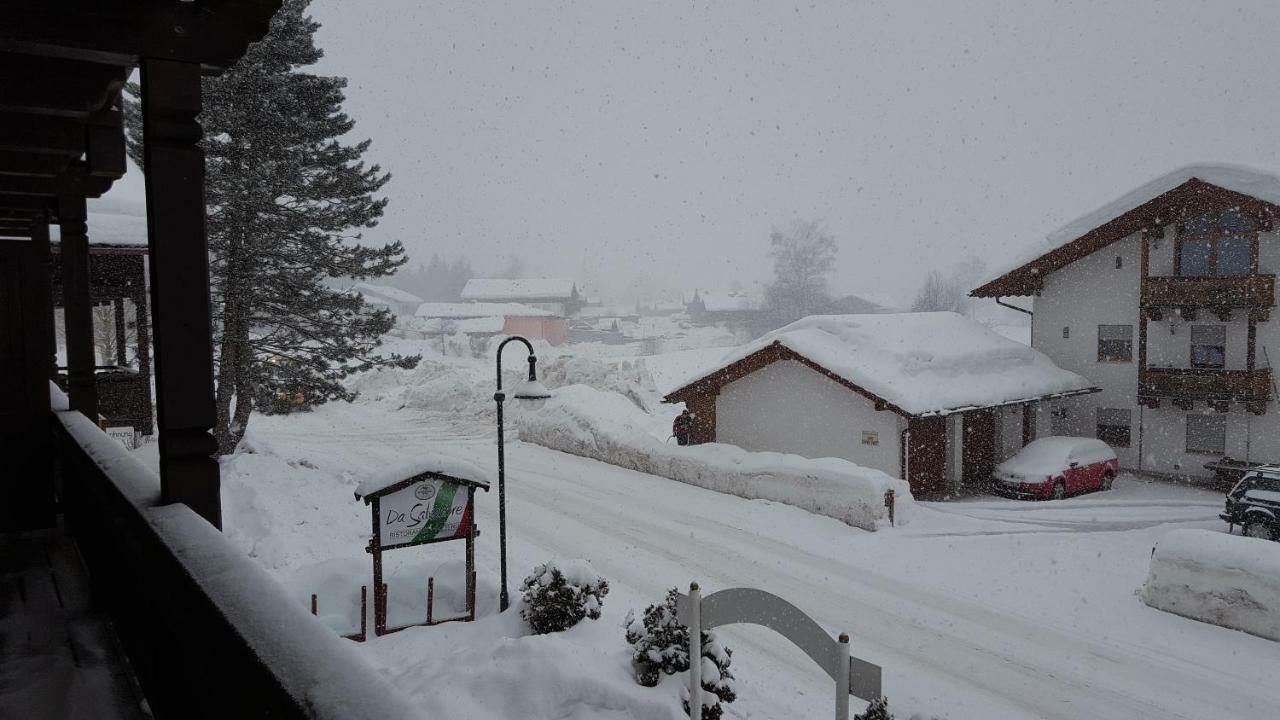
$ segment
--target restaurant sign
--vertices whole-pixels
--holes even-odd
[[[422,479],[378,498],[379,544],[384,548],[466,538],[472,521],[474,495],[470,487],[441,477]]]

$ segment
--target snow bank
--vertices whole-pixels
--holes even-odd
[[[56,416],[67,432],[129,501],[140,506],[158,504],[160,497],[160,482],[157,474],[138,460],[117,440],[107,435],[94,423],[79,411],[58,411]]]
[[[1148,578],[1141,591],[1141,598],[1148,606],[1204,622],[1239,630],[1280,642],[1280,543],[1203,530],[1181,529],[1170,532],[1157,544],[1151,560]]]
[[[547,447],[748,499],[764,499],[791,505],[871,531],[888,522],[887,510],[883,504],[886,490],[896,491],[897,520],[906,521],[913,503],[908,484],[881,472],[835,458],[813,459],[773,452],[749,452],[730,445],[714,444],[682,447],[661,442],[646,431],[647,416],[623,396],[580,385],[558,388],[556,396],[537,412],[522,415],[519,424],[520,439]]]

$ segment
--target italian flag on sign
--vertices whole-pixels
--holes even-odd
[[[433,498],[425,526],[414,537],[412,542],[417,543],[441,539],[454,539],[466,537],[472,521],[472,509],[468,503],[469,493],[466,487],[452,483],[442,482]]]

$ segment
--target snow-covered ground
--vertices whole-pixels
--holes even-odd
[[[884,689],[899,717],[989,718],[1253,718],[1269,716],[1280,701],[1273,674],[1280,665],[1280,644],[1149,608],[1138,599],[1155,542],[1175,527],[1220,530],[1220,494],[1120,477],[1113,491],[1049,503],[982,498],[942,504],[920,503],[910,525],[871,533],[787,505],[730,496],[516,441],[510,430],[507,443],[510,586],[514,591],[532,567],[553,558],[585,558],[611,583],[602,618],[555,636],[527,636],[516,614],[497,615],[497,493],[478,494],[479,616],[475,624],[409,630],[359,646],[361,652],[428,717],[509,718],[680,718],[678,678],[667,678],[655,689],[640,688],[632,679],[621,625],[628,610],[659,601],[667,589],[698,580],[707,592],[730,586],[759,587],[791,600],[833,632],[850,632],[854,654],[884,666]],[[281,581],[301,607],[317,592],[322,620],[340,633],[358,628],[359,585],[369,583],[368,509],[352,496],[358,482],[370,475],[437,449],[496,464],[489,362],[432,357],[417,370],[388,372],[359,379],[362,399],[291,416],[253,418],[244,451],[224,463],[224,515],[228,537]],[[833,685],[804,655],[762,628],[738,627],[724,630],[740,692],[729,717],[787,719],[829,716]],[[456,542],[388,553],[392,625],[414,621],[424,615],[426,576],[437,577],[437,615],[462,609],[462,546]],[[655,389],[611,359],[597,360],[618,370],[617,386],[652,399]],[[597,365],[568,358],[560,368],[595,376]]]
[[[1151,547],[1171,526],[1216,528],[1217,495],[1120,478],[1114,492],[1050,504],[991,501],[930,505],[908,528],[872,534],[784,505],[731,497],[517,442],[508,445],[512,587],[530,567],[551,557],[585,557],[612,583],[603,618],[557,638],[525,638],[512,616],[490,617],[473,626],[413,630],[366,645],[364,653],[431,716],[508,717],[516,707],[527,717],[679,717],[674,679],[647,691],[631,681],[621,627],[626,611],[658,600],[665,589],[699,579],[708,590],[737,585],[760,587],[791,599],[833,631],[850,631],[856,654],[885,667],[885,692],[905,718],[911,711],[951,718],[1033,717],[1158,718],[1253,717],[1280,699],[1270,675],[1280,663],[1280,644],[1151,610],[1134,595],[1145,577]],[[324,620],[339,630],[355,629],[358,585],[368,583],[367,510],[351,496],[355,484],[367,474],[437,446],[493,461],[493,437],[463,437],[446,416],[359,402],[283,418],[254,418],[253,451],[228,461],[225,491],[227,534],[284,582],[300,605],[318,591]],[[821,717],[830,705],[830,683],[806,658],[757,628],[736,628],[724,633],[734,655],[741,697],[730,709],[741,718]],[[393,625],[423,614],[425,575],[438,575],[438,603],[460,609],[460,549],[446,545],[389,554]],[[479,496],[480,613],[492,616],[496,605],[496,497]]]

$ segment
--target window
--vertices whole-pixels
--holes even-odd
[[[1131,362],[1133,346],[1133,325],[1098,325],[1098,362]]]
[[[1191,453],[1220,455],[1225,453],[1225,415],[1186,415],[1186,452]]]
[[[1192,325],[1191,333],[1190,364],[1192,368],[1221,369],[1225,367],[1225,350],[1226,328],[1222,325]]]
[[[1062,335],[1063,339],[1069,339],[1069,326],[1064,326],[1062,330]]]
[[[1238,276],[1251,274],[1254,266],[1254,242],[1256,235],[1254,221],[1238,211],[1228,211],[1219,213],[1207,213],[1188,220],[1181,224],[1178,235],[1178,274],[1182,276]]]
[[[1098,408],[1097,413],[1097,424],[1096,437],[1112,447],[1125,448],[1131,447],[1131,419],[1132,411],[1128,409],[1112,408]]]

